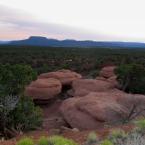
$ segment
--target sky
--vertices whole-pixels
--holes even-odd
[[[145,42],[145,0],[0,0],[0,40],[9,40],[24,39],[30,36],[44,36],[49,38],[64,39],[90,40],[103,41],[124,41]]]

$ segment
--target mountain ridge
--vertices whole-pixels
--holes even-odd
[[[81,40],[67,39],[63,40],[53,39],[49,39],[45,37],[39,36],[30,36],[29,38],[21,40],[16,40],[7,42],[3,43],[1,43],[5,41],[0,41],[0,44],[18,45],[22,45],[35,46],[42,46],[59,47],[98,47],[113,48],[117,47],[122,48],[145,48],[145,43],[135,42],[128,42],[106,41],[101,41],[85,40]]]

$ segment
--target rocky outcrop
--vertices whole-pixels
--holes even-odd
[[[117,78],[114,73],[115,66],[110,66],[108,67],[104,67],[100,72],[99,76],[95,79],[82,79],[81,75],[75,72],[68,70],[63,70],[42,74],[38,78],[36,81],[34,81],[28,86],[26,88],[25,94],[32,97],[35,101],[38,100],[44,102],[51,102],[50,99],[57,97],[60,101],[59,108],[57,105],[54,107],[46,106],[45,110],[45,114],[47,118],[44,121],[44,127],[49,126],[49,128],[65,124],[74,128],[78,128],[79,130],[92,129],[96,129],[104,127],[105,124],[109,125],[121,122],[126,120],[130,120],[142,115],[145,115],[145,95],[140,95],[128,94],[124,92],[117,89],[118,85]],[[55,99],[51,100],[54,104]],[[72,96],[74,98],[68,98]],[[54,112],[56,113],[54,116]],[[49,114],[53,114],[52,116]]]
[[[108,92],[103,92],[91,93],[83,97],[77,97],[68,99],[64,101],[61,107],[61,112],[65,119],[70,125],[73,128],[77,128],[81,130],[90,129],[95,129],[103,127],[106,124],[113,124],[117,123],[126,119],[133,119],[130,117],[134,117],[136,114],[141,115],[145,114],[144,110],[145,108],[144,106],[145,102],[145,96],[141,95],[135,95],[127,94],[121,91],[117,90],[112,90]],[[135,113],[131,114],[132,110]],[[141,112],[141,114],[137,113]]]
[[[46,73],[42,74],[38,77],[39,79],[54,78],[59,80],[62,84],[63,85],[71,85],[72,81],[82,78],[83,77],[79,74],[75,72],[68,70],[58,70],[60,71]]]
[[[91,92],[104,92],[110,90],[114,88],[114,84],[108,82],[103,80],[87,79],[79,79],[74,81],[73,80],[72,87],[72,91],[71,89],[72,95],[73,96],[83,96],[89,94]]]
[[[61,91],[62,86],[59,80],[52,78],[49,78],[45,79],[37,79],[37,80],[32,82],[29,86],[27,86],[25,90],[25,94],[28,96],[32,96],[33,99],[47,100],[52,98],[59,94]]]
[[[100,75],[96,77],[97,80],[101,80],[106,81],[112,84],[112,86],[113,84],[115,88],[118,88],[119,86],[119,84],[117,80],[117,76],[115,75],[114,71],[116,67],[117,66],[110,66],[102,68],[99,74]]]
[[[115,71],[116,66],[108,66],[103,68],[102,68],[99,74],[100,77],[109,78],[115,76],[114,69]]]
[[[107,81],[111,83],[113,85],[115,86],[113,87],[118,87],[119,85],[118,81],[117,80],[117,76],[113,76],[107,79]]]

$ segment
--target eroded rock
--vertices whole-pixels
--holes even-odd
[[[108,82],[103,80],[87,79],[81,79],[73,81],[72,86],[72,90],[70,91],[73,96],[83,96],[89,94],[91,92],[104,92],[110,90],[114,88],[114,84]]]
[[[60,81],[62,84],[63,85],[71,85],[72,81],[82,78],[83,77],[79,74],[75,72],[68,70],[62,69],[64,70],[55,71],[57,72],[51,72],[42,74],[37,78],[43,79],[50,78],[54,78],[60,80]]]
[[[81,130],[90,129],[95,129],[102,128],[105,124],[109,124],[109,125],[125,121],[125,120],[134,119],[134,117],[139,117],[137,116],[145,115],[144,107],[145,101],[145,96],[143,95],[138,95],[128,94],[123,92],[116,89],[106,92],[89,93],[89,94],[83,97],[76,97],[68,99],[63,102],[61,107],[60,109],[62,114],[64,118],[67,122],[72,128],[77,128]],[[132,110],[134,112],[131,114]]]
[[[115,76],[114,69],[115,71],[116,66],[108,66],[103,68],[102,68],[99,74],[100,77],[109,78]]]
[[[59,80],[52,78],[49,78],[45,79],[37,79],[37,80],[32,82],[29,86],[27,86],[25,90],[25,94],[28,96],[30,96],[34,99],[47,100],[52,98],[59,94],[61,92],[62,86]]]

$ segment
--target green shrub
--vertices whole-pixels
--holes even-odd
[[[111,131],[110,135],[110,139],[124,138],[128,135],[122,130],[120,129],[115,129]]]
[[[109,140],[105,139],[107,140],[102,141],[101,145],[113,145],[113,143]]]
[[[9,137],[6,130],[9,130],[9,132],[12,132],[13,128],[22,130],[26,130],[36,128],[36,126],[40,126],[41,122],[41,112],[40,108],[34,106],[33,101],[28,97],[23,97],[25,86],[29,84],[32,80],[36,79],[36,73],[30,66],[24,65],[11,65],[8,64],[4,65],[0,65],[0,133],[4,136]]]
[[[49,137],[48,140],[49,144],[52,145],[76,145],[78,144],[73,141],[73,140],[65,138],[61,136],[51,136],[53,137]]]
[[[136,93],[145,94],[145,67],[141,65],[137,64],[125,64],[127,65],[122,65],[118,67],[115,71],[117,76],[117,79],[120,84],[120,88],[125,91],[131,93]]]
[[[39,145],[49,145],[48,138],[43,136],[39,139],[38,144]]]
[[[34,145],[33,141],[31,140],[33,139],[27,138],[23,138],[25,139],[21,139],[16,145]]]
[[[29,97],[21,97],[19,102],[16,107],[11,113],[10,117],[13,118],[13,124],[15,127],[15,128],[19,127],[20,130],[27,130],[34,129],[41,125],[42,121],[42,111],[39,107],[35,107],[35,106],[31,98]]]
[[[145,119],[141,119],[137,121],[135,121],[135,125],[137,125],[137,128],[138,126],[140,130],[145,130]]]
[[[139,125],[141,128],[141,130],[137,128],[136,130],[136,128],[134,129],[130,132],[126,134],[125,133],[121,131],[121,133],[119,130],[119,134],[118,132],[117,134],[115,130],[115,138],[113,133],[112,135],[111,133],[112,137],[109,137],[109,140],[111,140],[113,144],[114,145],[145,145],[145,131],[144,133],[145,129],[144,126],[144,122],[140,122],[142,123],[139,123]]]
[[[26,65],[17,65],[19,64],[13,65],[8,64],[4,65],[0,65],[0,92],[1,94],[10,95],[18,95],[22,93],[23,93],[25,86],[31,82],[32,80],[36,79],[36,75],[37,76],[35,71],[33,71],[33,70],[30,66]]]
[[[97,136],[95,132],[91,132],[88,136],[87,140],[85,144],[86,145],[92,145],[97,144],[98,140]]]

